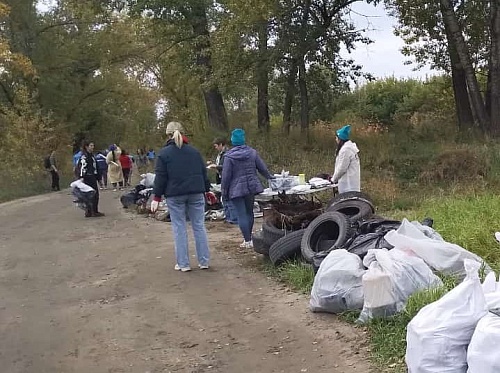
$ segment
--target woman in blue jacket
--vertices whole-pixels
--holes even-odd
[[[252,234],[254,219],[253,207],[254,208],[255,195],[262,193],[264,189],[257,175],[257,171],[267,179],[271,179],[272,177],[267,168],[255,149],[245,145],[245,131],[242,129],[236,129],[232,131],[231,140],[233,147],[225,153],[224,166],[222,170],[222,179],[221,184],[222,198],[230,200],[236,212],[238,220],[238,224],[245,240],[239,247],[248,249],[253,247]]]
[[[186,212],[191,223],[194,236],[198,261],[200,269],[208,269],[210,256],[207,236],[205,226],[205,194],[210,188],[210,183],[207,174],[206,165],[200,153],[193,147],[188,144],[188,139],[182,134],[184,130],[181,124],[177,122],[170,122],[167,126],[166,133],[168,137],[167,143],[160,151],[156,160],[154,188],[154,199],[151,205],[151,211],[156,212],[161,196],[165,195],[170,214],[175,243],[175,250],[177,262],[174,269],[184,272],[191,271],[188,249],[188,241],[186,225]]]

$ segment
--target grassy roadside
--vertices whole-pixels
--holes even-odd
[[[424,217],[429,216],[433,218],[435,222],[434,227],[447,241],[455,243],[483,257],[497,272],[500,268],[500,246],[493,237],[494,232],[500,229],[500,196],[492,194],[475,195],[451,197],[434,197],[426,200],[413,209],[404,211],[400,210],[387,211],[381,214],[387,217],[401,219],[405,217],[411,220],[420,220]],[[368,326],[373,361],[383,372],[406,372],[404,360],[406,344],[406,325],[422,307],[438,299],[445,293],[455,286],[455,281],[450,278],[443,278],[444,286],[439,289],[414,294],[409,300],[405,311],[390,319],[372,321]],[[297,262],[290,262],[278,268],[274,267],[270,264],[264,264],[262,268],[267,274],[288,285],[298,292],[309,293],[311,289],[314,278],[313,270],[309,265]],[[357,314],[351,313],[339,316],[352,323],[356,320]]]

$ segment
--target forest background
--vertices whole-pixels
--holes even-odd
[[[140,147],[160,149],[165,140],[164,129],[170,119],[183,122],[193,143],[208,157],[213,157],[212,139],[240,126],[247,130],[249,144],[257,148],[273,172],[285,170],[310,176],[334,171],[335,129],[349,122],[353,127],[353,138],[361,150],[362,189],[373,197],[381,215],[421,219],[430,214],[444,237],[484,256],[494,268],[500,268],[500,259],[491,236],[500,220],[500,147],[497,140],[500,135],[500,5],[498,0],[471,1],[457,0],[50,0],[42,7],[37,0],[1,0],[0,11],[0,202],[49,190],[48,174],[43,170],[43,158],[56,149],[65,186],[71,179],[71,157],[83,139],[92,139],[100,150],[116,142],[133,154]],[[434,74],[426,79],[374,78],[344,52],[372,42],[364,29],[358,29],[351,19],[352,5],[363,2],[383,6],[398,21],[394,33],[404,41],[403,54],[416,69],[429,65]],[[381,366],[401,369],[404,352],[404,329],[410,317],[436,294],[413,302],[407,314],[389,323],[375,324],[371,330],[374,358]],[[294,263],[283,267],[277,275],[302,290],[309,290],[312,272]]]

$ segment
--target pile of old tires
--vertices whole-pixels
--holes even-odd
[[[370,197],[360,192],[348,192],[336,196],[326,204],[323,212],[303,228],[293,231],[274,226],[268,221],[264,221],[262,229],[253,236],[254,251],[267,256],[275,266],[288,260],[301,257],[309,263],[314,263],[315,258],[345,244],[354,234],[359,224],[373,216],[375,209]]]

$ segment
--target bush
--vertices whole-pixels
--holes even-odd
[[[419,179],[424,182],[430,183],[437,182],[454,183],[482,179],[488,175],[489,167],[489,161],[486,155],[480,154],[467,148],[460,149],[446,150],[436,157],[434,162],[429,165],[428,169],[422,172]]]

